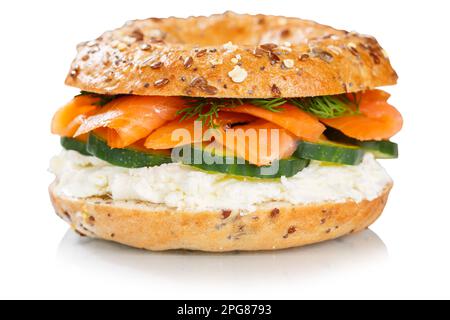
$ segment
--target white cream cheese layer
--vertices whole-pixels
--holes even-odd
[[[61,195],[80,198],[109,195],[115,200],[137,200],[160,204],[179,209],[198,211],[213,209],[237,210],[250,212],[255,210],[257,205],[265,202],[280,201],[296,204],[305,204],[325,202],[341,202],[351,199],[357,202],[364,200],[371,200],[379,196],[391,179],[371,154],[367,154],[359,166],[327,166],[314,161],[305,169],[293,177],[273,180],[239,179],[231,178],[221,174],[209,174],[181,164],[168,164],[157,167],[134,169],[119,168],[93,157],[84,156],[74,151],[63,151],[51,160],[50,171],[57,176],[56,192]]]

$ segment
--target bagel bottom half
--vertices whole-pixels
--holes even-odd
[[[71,198],[56,194],[53,184],[49,189],[52,202],[57,214],[71,225],[73,229],[81,235],[108,240],[138,248],[157,251],[175,249],[185,249],[215,252],[284,249],[325,241],[363,230],[372,224],[381,215],[393,184],[388,184],[380,195],[371,201],[365,200],[358,203],[351,200],[340,203],[325,203],[310,205],[295,205],[279,202],[261,204],[256,211],[246,215],[232,214],[228,212],[218,211],[193,212],[176,210],[165,206],[133,201],[115,201],[103,198]]]

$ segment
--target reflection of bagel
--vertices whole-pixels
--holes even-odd
[[[351,201],[340,203],[323,203],[315,205],[304,205],[296,206],[280,203],[269,203],[259,206],[257,211],[247,215],[225,214],[221,212],[181,212],[171,208],[148,203],[111,201],[99,198],[78,199],[57,195],[54,191],[54,186],[50,187],[50,193],[55,210],[60,217],[70,222],[73,228],[80,234],[114,241],[135,247],[152,250],[187,249],[209,251],[264,250],[281,249],[314,243],[332,239],[364,229],[373,223],[380,215],[386,203],[391,185],[388,185],[380,196],[370,201],[365,200],[358,203]]]
[[[335,29],[309,21],[286,17],[240,15],[232,13],[207,17],[152,19],[133,21],[121,28],[104,34],[96,40],[78,45],[78,53],[66,80],[67,84],[87,91],[105,94],[120,94],[231,97],[296,97],[339,94],[347,92],[354,92],[385,85],[395,84],[397,77],[384,51],[374,38]]]

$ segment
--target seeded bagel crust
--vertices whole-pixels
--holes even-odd
[[[378,198],[370,201],[366,200],[358,203],[351,201],[340,203],[326,203],[311,205],[293,205],[286,203],[276,202],[260,205],[257,211],[244,215],[228,211],[192,212],[175,210],[166,206],[132,201],[116,201],[98,198],[81,199],[59,196],[54,191],[54,187],[50,185],[50,194],[56,213],[71,225],[73,229],[81,235],[113,241],[137,248],[157,251],[175,249],[185,249],[215,252],[258,250],[273,250],[301,246],[333,239],[365,229],[379,217],[386,203],[392,185],[388,184]]]
[[[121,94],[245,98],[296,97],[340,94],[396,84],[397,77],[385,52],[374,38],[344,31],[302,19],[260,15],[242,15],[228,12],[223,14],[206,17],[151,19],[131,21],[121,28],[105,33],[97,39],[79,45],[77,54],[66,80],[66,84],[88,91],[104,94]]]

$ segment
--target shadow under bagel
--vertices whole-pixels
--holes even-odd
[[[301,277],[306,279],[317,274],[331,273],[341,270],[349,270],[368,265],[378,265],[388,260],[388,251],[383,241],[370,228],[366,230],[334,240],[308,246],[277,251],[210,253],[182,250],[154,252],[131,248],[116,243],[95,239],[80,237],[71,230],[67,231],[60,243],[57,252],[57,261],[75,268],[84,272],[90,272],[94,270],[107,270],[117,268],[123,268],[138,276],[152,275],[170,279],[170,281],[190,282],[199,280],[220,281],[226,283],[230,281],[256,281],[275,282],[280,280],[279,275]]]

